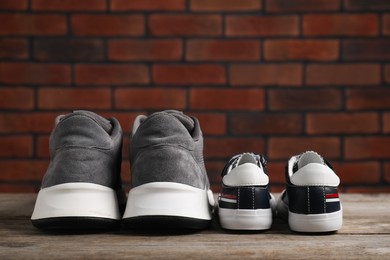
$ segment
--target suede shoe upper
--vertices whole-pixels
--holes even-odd
[[[86,182],[101,185],[115,189],[117,192],[122,193],[122,187],[120,176],[122,139],[122,130],[118,122],[115,118],[105,119],[92,112],[86,111],[76,111],[73,113],[62,115],[57,117],[55,126],[51,134],[49,143],[51,160],[42,182],[42,188],[48,187],[59,184],[74,182]]]
[[[137,117],[134,123],[131,143],[130,148],[130,156],[132,179],[132,183],[133,187],[152,182],[175,182],[188,185],[202,189],[209,189],[209,182],[204,165],[203,154],[203,139],[201,130],[197,119],[189,117],[178,111],[170,110],[155,113],[147,117],[142,115]]]

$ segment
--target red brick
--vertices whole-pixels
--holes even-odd
[[[102,11],[106,10],[106,0],[81,0],[83,1],[75,0],[32,0],[31,6],[32,10],[45,11],[98,11]]]
[[[61,38],[59,39],[54,39],[34,40],[34,50],[33,54],[34,58],[40,61],[98,61],[104,59],[104,48],[102,40],[86,39],[65,39]]]
[[[372,10],[390,10],[390,2],[387,0],[369,0],[371,1],[363,0],[345,0],[345,8],[349,10],[359,10],[363,11]]]
[[[380,177],[381,173],[380,166],[378,162],[346,162],[342,163],[331,163],[336,173],[340,177],[340,181],[342,185],[351,184],[372,184],[380,182]]]
[[[386,133],[390,133],[390,112],[385,112],[387,113],[383,113],[383,132]]]
[[[36,143],[36,154],[38,158],[48,158],[50,157],[49,152],[49,135],[40,135],[42,136],[38,136]]]
[[[290,63],[292,64],[234,64],[230,66],[230,70],[229,72],[231,85],[237,86],[235,85],[244,86],[248,85],[250,86],[265,85],[288,86],[300,86],[302,83],[302,72],[303,68],[301,64],[296,64]]]
[[[2,38],[4,39],[0,39],[0,59],[24,59],[28,57],[28,45],[26,40],[24,39]]]
[[[125,84],[134,83],[143,84],[149,82],[148,70],[145,65],[133,64],[76,64],[75,67],[75,82],[78,84]]]
[[[306,129],[307,133],[312,134],[338,134],[373,133],[377,133],[379,130],[379,117],[377,113],[313,113],[309,113],[306,117]]]
[[[338,59],[339,48],[339,44],[337,40],[298,40],[293,39],[289,40],[266,40],[264,43],[264,59],[274,61],[295,60],[320,61],[333,61]]]
[[[33,89],[29,88],[17,87],[3,87],[1,88],[0,89],[0,109],[6,109],[27,110],[32,109],[34,106],[34,93]]]
[[[384,65],[384,75],[385,81],[386,83],[390,83],[390,65],[386,65],[385,67]]]
[[[53,129],[55,119],[60,113],[45,112],[41,112],[37,113],[0,113],[0,133],[48,133]]]
[[[203,11],[234,12],[253,11],[257,11],[261,10],[262,5],[260,0],[242,0],[238,1],[234,0],[190,0],[190,9],[193,11]]]
[[[28,0],[4,0],[0,1],[0,10],[26,10],[28,7]]]
[[[291,156],[299,154],[305,151],[312,150],[316,151],[320,154],[326,158],[338,158],[340,155],[340,139],[333,137],[271,137],[268,141],[268,149],[267,154],[269,159],[289,159]]]
[[[344,150],[345,158],[350,159],[386,159],[390,158],[390,137],[345,137]]]
[[[231,114],[229,122],[229,128],[233,134],[241,134],[260,135],[269,134],[273,135],[282,134],[295,134],[302,133],[303,123],[301,115],[297,114],[283,114],[261,113],[246,113],[244,114]]]
[[[343,43],[343,58],[346,60],[367,60],[371,61],[390,60],[390,40],[376,39],[374,40],[345,40]]]
[[[48,161],[36,160],[0,160],[0,167],[2,171],[0,175],[0,181],[30,181],[28,180],[40,181],[45,173],[48,165]]]
[[[207,64],[167,64],[165,65],[154,65],[152,68],[153,82],[157,84],[221,84],[225,83],[225,71],[223,67],[219,65]]]
[[[48,64],[30,63],[4,62],[0,64],[0,82],[4,83],[17,84],[58,84],[70,84],[71,71],[69,65],[61,64]]]
[[[167,15],[156,14],[154,15],[150,15],[149,20],[149,30],[151,35],[156,36],[210,36],[221,35],[222,31],[222,18],[218,15],[177,14]]]
[[[206,158],[231,158],[233,155],[247,151],[258,153],[263,153],[264,149],[264,140],[260,138],[210,138],[205,139],[205,143],[204,154]]]
[[[380,75],[380,66],[376,64],[309,64],[306,70],[307,84],[310,85],[362,85],[379,84],[381,80]]]
[[[185,10],[186,6],[185,4],[185,0],[163,0],[165,1],[157,0],[130,0],[132,1],[124,0],[110,0],[110,9],[114,11],[181,11]]]
[[[270,161],[272,162],[267,162],[267,166],[266,164],[267,170],[267,175],[268,175],[270,179],[271,185],[275,183],[282,183],[284,184],[286,180],[285,177],[285,170],[286,162],[276,162]]]
[[[384,14],[382,17],[382,33],[385,35],[390,35],[390,14]]]
[[[12,35],[19,36],[17,35],[36,36],[65,35],[67,31],[66,18],[64,15],[48,14],[20,14],[15,13],[11,14],[0,14],[0,24],[2,25],[0,28],[0,35]]]
[[[229,15],[226,19],[226,35],[229,36],[297,36],[299,33],[299,28],[298,17],[294,15],[284,16],[241,16]]]
[[[378,35],[378,16],[374,14],[318,14],[314,15],[303,15],[303,31],[304,35],[311,36],[373,36]]]
[[[120,88],[115,90],[115,108],[120,109],[184,109],[186,106],[186,91],[181,89],[159,88]]]
[[[145,30],[144,25],[144,17],[141,15],[123,15],[101,14],[79,14],[71,16],[71,26],[73,34],[79,36],[138,36],[143,35]]]
[[[188,40],[186,47],[186,59],[189,61],[254,61],[260,59],[260,42],[256,40]]]
[[[142,111],[136,112],[113,112],[109,111],[111,112],[102,112],[98,114],[106,118],[108,118],[114,117],[115,118],[119,121],[121,126],[124,133],[124,135],[129,135],[132,129],[132,126],[135,119],[138,115],[142,114],[146,114],[146,113]]]
[[[386,182],[390,183],[390,163],[384,163],[384,178]]]
[[[267,12],[272,12],[285,13],[296,12],[327,11],[336,11],[340,9],[340,0],[293,0],[295,1],[287,0],[266,0],[266,4],[265,4]]]
[[[272,180],[270,180],[270,184],[271,184],[269,187],[269,191],[272,193],[281,193],[285,188],[286,187],[285,184],[281,185],[282,184],[274,184]]]
[[[240,89],[198,88],[194,88],[190,90],[190,105],[191,109],[230,110],[263,110],[265,102],[264,99],[264,90],[260,89]]]
[[[126,134],[123,136],[122,147],[122,160],[129,160],[129,143],[130,145],[129,137],[131,136]],[[126,130],[125,134],[126,132],[127,132]]]
[[[221,183],[219,182],[215,183],[211,183],[210,181],[210,188],[212,192],[217,194],[218,193],[220,192],[221,188]]]
[[[127,194],[129,192],[131,185],[131,180],[130,165],[129,160],[122,160],[121,169],[122,186],[123,186]]]
[[[76,110],[77,108],[82,109],[107,109],[111,108],[111,93],[110,89],[106,88],[86,88],[82,89],[60,88],[40,88],[38,91],[38,107],[41,109],[69,109]]]
[[[55,122],[55,118],[59,115],[69,113],[67,112],[47,112],[25,113],[0,113],[0,133],[30,133],[47,134],[51,132],[54,127]],[[132,124],[134,120],[137,115],[142,114],[142,112],[136,112],[132,113],[126,112],[99,112],[100,115],[107,118],[111,117],[115,117],[119,120],[123,130],[128,133]]]
[[[32,137],[29,135],[25,135],[21,136],[0,136],[0,157],[11,157],[15,158],[22,157],[28,157],[32,156],[33,152],[33,146]]]
[[[17,182],[19,183],[0,183],[0,193],[37,193],[39,190],[39,186],[36,184],[32,184],[34,183],[28,184],[21,183]]]
[[[221,179],[222,181],[221,173],[224,167],[227,162],[224,160],[219,159],[215,160],[216,159],[212,160],[207,160],[205,163],[206,169],[210,182],[210,184],[214,184],[217,191],[218,192],[220,192],[221,186]]]
[[[130,168],[129,160],[122,160],[121,169],[122,184],[126,191],[127,194],[129,191],[131,179]]]
[[[116,40],[112,40],[108,42],[108,58],[112,60],[119,61],[163,61],[178,60],[182,58],[182,44],[181,40],[175,39],[169,39],[154,40],[146,39],[148,40],[141,39],[133,40],[121,39]]]
[[[348,89],[346,93],[346,107],[350,110],[357,110],[378,109],[390,109],[390,89],[386,88],[371,88],[369,89]]]
[[[280,90],[274,89],[276,90],[270,90],[268,94],[269,108],[272,110],[289,110],[287,111],[296,110],[333,110],[340,109],[342,105],[342,96],[340,90],[330,89],[292,89]]]
[[[203,134],[208,135],[221,135],[226,134],[226,117],[224,114],[220,113],[191,113],[188,115],[196,117],[199,121]]]

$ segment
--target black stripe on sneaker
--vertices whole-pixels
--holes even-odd
[[[313,214],[330,213],[338,211],[341,208],[340,203],[338,196],[337,188],[328,186],[299,186],[287,185],[287,190],[289,209],[291,212],[301,214]]]
[[[237,209],[266,209],[270,208],[270,202],[269,204],[270,196],[267,187],[254,186],[242,187],[228,187],[224,186],[219,196],[218,201],[220,208]]]

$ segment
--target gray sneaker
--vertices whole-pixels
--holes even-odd
[[[141,115],[136,118],[133,127],[130,149],[130,157],[132,180],[132,188],[129,193],[126,209],[123,218],[123,226],[129,228],[180,228],[199,229],[206,228],[212,219],[211,210],[214,202],[203,160],[203,139],[198,120],[187,116],[180,112],[170,110],[152,114],[148,117]]]
[[[121,162],[122,130],[117,120],[113,118],[105,119],[94,113],[86,111],[76,111],[70,114],[58,116],[53,130],[50,137],[50,153],[51,161],[42,181],[41,189],[38,194],[34,210],[31,219],[34,226],[43,229],[103,229],[112,227],[118,224],[121,218],[119,207],[125,204],[125,195],[122,189],[120,174]]]

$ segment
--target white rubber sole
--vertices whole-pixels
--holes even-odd
[[[89,183],[65,183],[46,188],[41,189],[38,194],[34,210],[31,219],[36,220],[50,218],[73,217],[81,217],[104,218],[116,220],[120,219],[119,209],[116,194],[114,190],[110,188],[101,185]]]
[[[289,211],[288,206],[280,200],[277,206],[278,215],[282,218],[288,221],[289,226],[292,231],[301,232],[330,232],[339,230],[342,226],[343,220],[343,211],[340,203],[341,208],[339,211],[330,213],[314,214],[299,214]]]
[[[266,230],[271,228],[272,222],[272,209],[255,209],[257,210],[249,209],[234,209],[218,208],[218,211],[220,223],[223,228],[233,230]]]
[[[314,214],[308,214],[308,215],[289,212],[288,219],[289,225],[291,230],[299,232],[328,232],[335,231],[339,230],[342,226],[343,220],[343,216],[342,209],[338,210],[340,211],[330,213]]]
[[[139,217],[154,216],[168,216],[190,218],[204,220],[211,220],[212,216],[211,212],[211,208],[214,203],[214,198],[211,190],[203,190],[187,185],[178,183],[166,182],[155,182],[139,186],[130,190],[126,208],[123,219]]]

